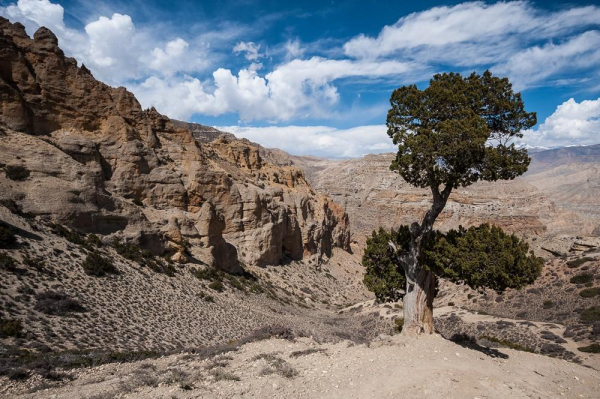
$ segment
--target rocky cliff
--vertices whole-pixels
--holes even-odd
[[[153,109],[143,110],[133,95],[124,88],[112,88],[96,80],[85,66],[78,67],[75,59],[65,57],[54,34],[46,28],[40,28],[31,39],[22,25],[0,18],[0,168],[0,202],[15,212],[35,217],[46,217],[82,231],[134,240],[156,253],[170,255],[173,260],[186,262],[192,259],[230,271],[239,271],[239,261],[250,264],[274,264],[285,258],[298,259],[308,255],[328,255],[333,247],[349,248],[349,221],[342,207],[312,189],[299,168],[272,165],[263,159],[260,146],[211,131],[217,140],[201,140],[198,133],[185,124],[174,123]]]

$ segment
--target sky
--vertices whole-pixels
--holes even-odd
[[[507,76],[524,98],[527,110],[538,112],[538,125],[525,133],[521,145],[540,147],[600,144],[600,1],[509,1],[505,2],[411,1],[257,1],[245,0],[197,1],[135,0],[131,1],[39,0],[0,0],[0,15],[23,24],[31,36],[41,25],[53,30],[65,52],[87,66],[97,78],[113,86],[124,86],[134,93],[144,108],[153,107],[172,118],[214,126],[269,147],[276,147],[297,155],[315,155],[330,158],[358,157],[369,153],[392,152],[395,148],[386,133],[385,121],[392,90],[411,83],[425,89],[433,74],[452,71],[467,74],[489,70],[497,76]]]

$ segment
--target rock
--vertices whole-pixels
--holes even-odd
[[[327,197],[316,193],[307,182],[302,171],[294,167],[274,164],[262,156],[269,151],[253,143],[205,126],[173,121],[153,109],[143,110],[133,95],[124,88],[112,88],[94,79],[87,68],[77,66],[76,60],[65,57],[54,34],[46,28],[40,28],[31,40],[21,26],[0,17],[0,56],[3,67],[0,71],[0,125],[5,133],[0,139],[0,162],[8,165],[20,160],[31,173],[25,181],[13,182],[0,175],[0,199],[33,216],[42,215],[79,230],[108,236],[117,235],[132,239],[157,254],[165,253],[178,262],[188,262],[191,255],[200,261],[231,272],[241,272],[241,264],[277,264],[284,258],[299,259],[309,255],[328,257],[335,246],[349,250],[350,229],[346,212]]]

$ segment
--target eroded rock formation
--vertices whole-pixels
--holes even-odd
[[[123,88],[112,88],[96,80],[85,66],[78,67],[75,59],[65,57],[54,34],[46,28],[40,28],[31,40],[22,25],[0,18],[0,165],[6,173],[0,173],[0,200],[14,209],[32,216],[44,216],[83,231],[107,235],[123,235],[158,253],[170,253],[175,261],[186,262],[192,256],[205,263],[231,271],[239,271],[239,262],[257,264],[273,264],[285,257],[297,259],[309,254],[328,255],[333,246],[349,248],[349,220],[343,209],[328,198],[313,191],[300,170],[292,167],[276,166],[264,160],[259,146],[227,135],[217,135],[217,140],[199,140],[186,124],[174,123],[153,109],[144,110],[132,94]],[[12,169],[29,171],[26,179],[10,175]]]

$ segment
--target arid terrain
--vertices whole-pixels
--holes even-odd
[[[438,334],[417,340],[398,335],[402,303],[377,304],[362,282],[364,274],[361,258],[366,236],[379,227],[392,228],[418,219],[429,205],[429,192],[411,187],[389,169],[393,153],[340,161],[292,156],[280,150],[270,149],[207,126],[171,120],[153,109],[143,109],[131,92],[99,83],[85,66],[64,55],[53,32],[41,27],[31,39],[22,25],[0,19],[0,396],[42,398],[183,397],[358,397],[439,397],[453,391],[457,397],[597,397],[600,393],[600,259],[599,146],[568,148],[535,153],[529,173],[513,181],[477,185],[454,192],[436,227],[446,229],[489,222],[522,236],[546,262],[542,276],[530,287],[498,294],[442,282],[436,301],[435,325]]]

